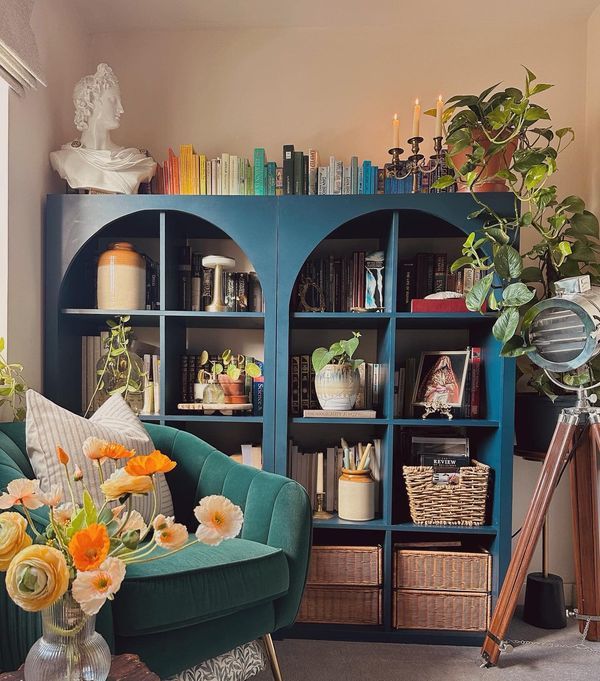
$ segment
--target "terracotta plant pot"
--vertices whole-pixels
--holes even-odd
[[[359,390],[360,384],[358,370],[353,368],[350,364],[339,365],[335,364],[328,364],[315,374],[315,389],[322,409],[341,410],[351,410],[354,406]]]
[[[225,403],[234,404],[242,404],[246,402],[247,398],[245,388],[245,375],[236,380],[234,380],[225,374],[218,374],[218,380],[223,390],[225,397]]]
[[[514,139],[509,143],[504,151],[493,156],[487,161],[485,168],[478,180],[473,187],[473,190],[477,192],[507,192],[508,188],[504,179],[497,177],[497,173],[503,169],[507,169],[511,162],[513,156],[518,144],[518,140]],[[459,169],[468,161],[467,157],[472,151],[472,147],[468,147],[452,156],[452,160],[456,168]],[[490,143],[483,133],[474,132],[473,135],[479,144],[487,151],[489,149]],[[468,185],[459,179],[457,181],[457,191],[462,192],[469,192]],[[452,148],[449,144],[449,151],[451,154]]]

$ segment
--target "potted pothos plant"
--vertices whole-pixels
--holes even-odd
[[[314,350],[312,354],[312,364],[315,371],[315,389],[322,409],[341,410],[349,410],[353,408],[357,398],[360,387],[358,368],[365,360],[355,359],[354,355],[359,345],[361,333],[354,331],[351,338],[334,342],[329,348],[321,347]]]
[[[216,386],[217,380],[222,392],[209,389],[207,394],[206,387],[203,391],[203,398],[204,402],[216,403],[223,400],[229,404],[240,404],[247,401],[246,388],[246,377],[258,378],[262,372],[259,365],[242,354],[234,354],[231,349],[225,349],[217,360],[209,360],[209,353],[205,350],[201,352],[200,359],[201,368],[198,373],[198,382]],[[222,395],[222,399],[217,399],[218,394]]]
[[[594,284],[600,284],[599,244],[599,222],[579,196],[571,195],[561,198],[553,181],[559,155],[574,141],[575,133],[571,127],[553,128],[549,111],[533,101],[552,85],[536,82],[536,76],[526,68],[524,90],[512,87],[496,92],[497,85],[486,89],[480,95],[452,97],[445,112],[448,134],[450,173],[433,184],[435,188],[447,187],[459,177],[465,184],[478,207],[468,218],[483,220],[483,227],[469,234],[462,247],[462,255],[451,266],[452,271],[467,267],[479,270],[483,276],[465,296],[468,310],[481,311],[484,304],[499,315],[493,326],[493,334],[502,344],[501,355],[520,358],[519,365],[529,384],[538,393],[556,399],[555,389],[545,374],[526,361],[526,354],[531,350],[520,331],[529,310],[536,301],[555,295],[554,285],[557,280],[587,273]],[[514,195],[514,210],[507,214],[498,214],[479,190],[481,178],[490,176],[489,169],[498,157],[503,157],[504,167],[494,167],[494,176],[506,183],[506,189]],[[580,385],[600,376],[600,358],[583,371],[565,373],[561,379],[568,385]],[[533,246],[522,255],[517,249],[520,230],[532,231],[536,238]],[[531,406],[527,408],[528,430],[533,431]],[[457,163],[458,154],[466,150],[466,158]],[[517,405],[517,431],[521,411]],[[545,421],[553,426],[554,420],[546,416]]]

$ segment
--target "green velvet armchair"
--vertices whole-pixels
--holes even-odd
[[[173,497],[176,518],[194,532],[197,525],[192,510],[202,496],[221,493],[243,508],[245,518],[241,536],[215,547],[198,545],[161,560],[128,566],[126,579],[114,601],[106,605],[98,615],[97,628],[116,653],[129,652],[138,654],[152,670],[163,679],[242,644],[291,625],[297,615],[307,575],[311,538],[311,509],[305,490],[297,483],[286,478],[239,464],[198,438],[186,432],[165,426],[147,425],[147,429],[156,447],[174,459],[178,465],[167,477]],[[0,671],[15,669],[23,662],[29,648],[41,634],[39,616],[23,612],[7,597],[2,574],[0,580]],[[0,426],[0,489],[4,489],[11,479],[34,476],[25,451],[25,424],[3,422]],[[44,526],[47,517],[34,511],[34,520]]]

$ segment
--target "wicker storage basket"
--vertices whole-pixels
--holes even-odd
[[[379,586],[382,582],[382,551],[381,546],[313,546],[307,582],[310,585],[340,585]]]
[[[356,624],[375,625],[381,624],[382,618],[381,589],[376,587],[309,586],[306,587],[297,620],[299,622],[324,623]]]
[[[488,593],[491,588],[491,555],[487,552],[461,552],[434,550],[418,550],[395,548],[394,588],[414,589]]]
[[[490,467],[473,460],[474,466],[460,468],[459,484],[435,484],[432,479],[433,468],[426,466],[404,466],[403,470],[408,496],[411,517],[414,523],[424,525],[455,525],[472,526],[483,525],[485,521]]]
[[[490,607],[490,595],[481,593],[430,591],[399,589],[394,592],[394,628],[472,631],[485,631],[488,626]]]

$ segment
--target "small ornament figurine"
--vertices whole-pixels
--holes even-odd
[[[63,145],[61,149],[50,154],[51,165],[72,189],[86,189],[101,193],[137,194],[140,183],[150,181],[156,170],[156,163],[147,153],[136,148],[121,147],[111,140],[110,132],[120,126],[120,116],[124,111],[121,101],[119,83],[110,66],[103,63],[98,66],[95,74],[85,76],[74,86],[73,99],[75,110],[75,125],[81,132],[80,139]]]

